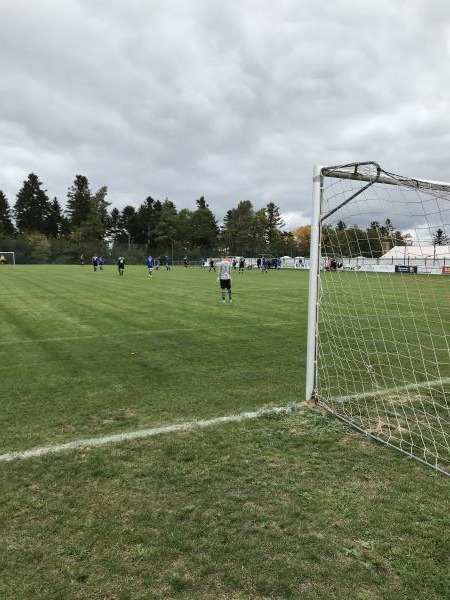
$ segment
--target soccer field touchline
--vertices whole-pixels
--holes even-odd
[[[408,384],[394,388],[387,388],[375,389],[367,392],[363,392],[344,396],[340,396],[331,398],[332,402],[343,402],[368,398],[376,396],[394,394],[399,392],[413,390],[421,388],[425,389],[450,384],[450,377],[449,377],[431,381],[419,382]]]
[[[17,344],[30,344],[46,342],[72,341],[77,340],[83,340],[98,339],[114,337],[138,335],[149,335],[165,333],[174,333],[184,331],[197,331],[202,328],[201,327],[184,327],[167,329],[134,331],[126,332],[120,332],[109,334],[104,334],[80,336],[62,336],[58,337],[17,340],[0,342],[0,346],[7,346]],[[298,323],[294,320],[292,321],[269,321],[261,323],[238,324],[225,327],[217,327],[214,331],[231,329],[240,328],[276,326]]]
[[[106,436],[87,439],[80,439],[67,443],[33,448],[28,450],[5,453],[0,455],[0,462],[8,462],[19,459],[35,458],[50,454],[54,454],[66,451],[101,446],[109,444],[138,439],[143,439],[157,435],[167,433],[172,433],[180,431],[189,431],[207,427],[223,423],[236,422],[245,420],[258,418],[264,415],[286,413],[292,412],[298,409],[302,405],[299,403],[291,403],[289,404],[259,409],[255,411],[239,413],[205,420],[200,420],[159,427],[139,430]]]

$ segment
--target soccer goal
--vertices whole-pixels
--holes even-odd
[[[372,161],[329,167],[316,167],[314,171],[313,215],[311,237],[306,397],[362,432],[419,460],[448,475],[450,469],[450,185],[391,174]]]
[[[7,251],[0,251],[0,265],[3,264],[15,264],[15,252]]]

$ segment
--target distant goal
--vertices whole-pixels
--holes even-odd
[[[314,210],[311,235],[307,375],[306,397],[362,432],[419,460],[450,476],[450,184],[434,182],[391,174],[372,161],[328,167],[316,167],[314,173]]]
[[[0,251],[0,266],[3,264],[15,264],[15,252],[7,251]]]

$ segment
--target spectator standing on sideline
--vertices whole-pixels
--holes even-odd
[[[218,280],[220,285],[221,293],[221,303],[225,303],[226,289],[228,292],[229,303],[232,303],[231,276],[231,265],[229,260],[227,260],[226,256],[222,254],[222,260],[217,264],[218,270]]]
[[[123,276],[124,274],[125,261],[124,257],[120,256],[117,261],[119,276]]]

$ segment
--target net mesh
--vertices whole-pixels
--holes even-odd
[[[450,469],[450,244],[450,186],[402,177],[383,171],[375,163],[323,168],[321,247],[318,299],[316,398],[320,404],[364,431],[447,473]]]

